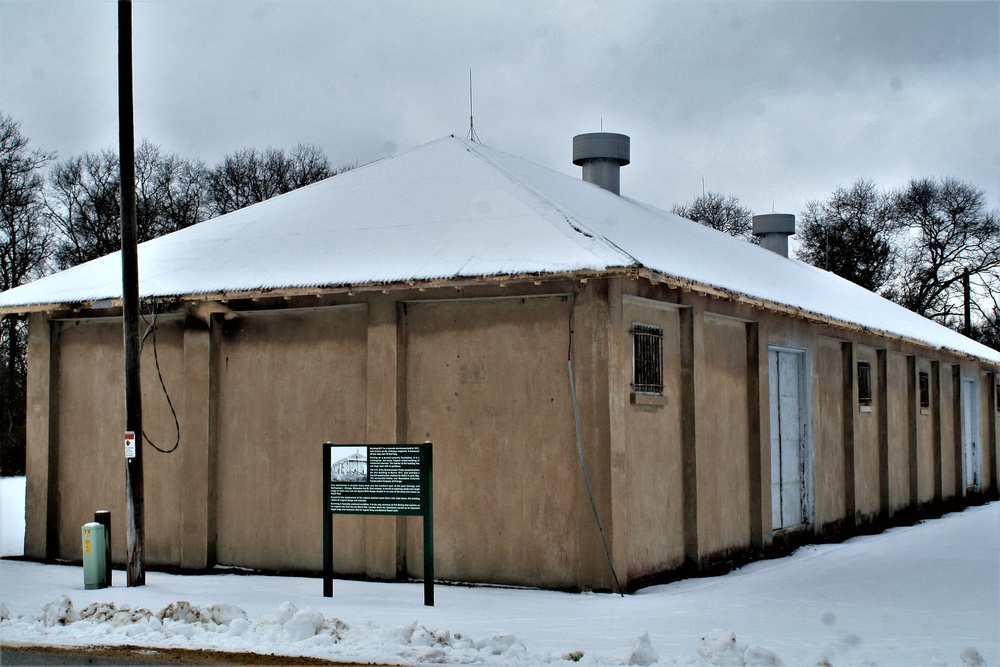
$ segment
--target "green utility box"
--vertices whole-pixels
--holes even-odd
[[[84,580],[86,590],[100,589],[108,587],[106,556],[106,539],[104,526],[96,521],[82,525],[82,537]]]

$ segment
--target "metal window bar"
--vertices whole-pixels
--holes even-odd
[[[633,376],[632,391],[637,393],[662,395],[663,388],[662,347],[663,334],[661,328],[649,325],[633,324],[632,330],[633,346]]]
[[[859,405],[866,406],[872,405],[871,366],[869,362],[859,361],[857,365],[858,375],[858,399]]]
[[[919,372],[919,392],[920,408],[930,408],[930,380],[928,372]]]

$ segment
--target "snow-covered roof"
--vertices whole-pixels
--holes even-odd
[[[660,273],[667,282],[675,280],[834,322],[888,334],[996,362],[1000,354],[832,274],[754,246],[691,221],[475,142],[448,137],[139,245],[140,292],[143,297],[178,296],[531,274],[555,274],[635,268]],[[122,292],[119,252],[0,294],[0,311],[119,298]]]

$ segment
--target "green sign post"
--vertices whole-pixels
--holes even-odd
[[[333,597],[333,543],[332,514],[350,514],[423,516],[424,605],[434,606],[434,562],[432,488],[432,443],[418,444],[338,445],[328,442],[323,444],[324,513],[323,539],[324,557],[324,597]]]

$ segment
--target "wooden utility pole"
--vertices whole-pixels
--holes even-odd
[[[971,298],[970,271],[966,268],[963,273],[962,281],[963,287],[964,323],[963,332],[966,337],[971,337],[972,333],[971,316]]]
[[[119,137],[121,200],[121,242],[123,301],[125,419],[127,559],[127,586],[141,586],[145,584],[144,553],[144,506],[142,440],[142,422],[139,345],[139,309],[134,131],[132,75],[132,13],[131,0],[118,0],[119,39]]]

